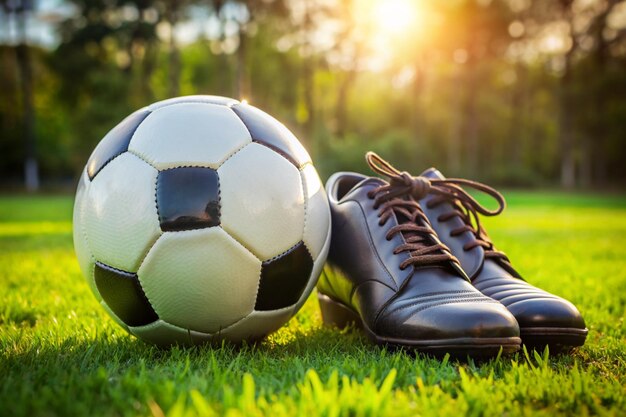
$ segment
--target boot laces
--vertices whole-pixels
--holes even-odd
[[[434,208],[443,203],[451,203],[453,210],[440,215],[438,221],[444,222],[458,216],[462,221],[464,225],[451,231],[451,236],[457,236],[465,232],[473,233],[475,240],[463,245],[463,250],[468,251],[476,247],[482,247],[485,253],[485,257],[499,259],[508,263],[510,262],[507,256],[504,252],[497,250],[480,221],[479,214],[486,216],[494,216],[500,214],[506,207],[505,199],[497,190],[485,184],[470,180],[457,178],[431,179],[421,176],[415,177],[406,172],[400,172],[390,164],[375,153],[369,152],[367,158],[368,162],[376,172],[394,178],[396,182],[400,181],[407,188],[410,194],[417,202],[429,194],[435,195],[427,203],[427,208]],[[469,187],[488,195],[497,201],[498,206],[495,210],[490,210],[479,203],[475,198],[465,191],[462,187]],[[371,161],[377,164],[376,168],[373,167]]]
[[[416,267],[428,265],[444,264],[454,262],[460,265],[459,261],[437,237],[430,223],[418,202],[418,196],[427,194],[430,187],[428,179],[421,177],[413,177],[406,172],[400,172],[379,156],[369,151],[366,155],[366,160],[373,171],[387,177],[389,181],[368,192],[368,197],[374,201],[374,209],[378,211],[379,225],[383,226],[394,214],[399,224],[390,228],[386,235],[386,240],[391,240],[395,234],[399,234],[403,236],[405,243],[398,245],[394,250],[394,254],[409,253],[409,257],[400,264],[402,271],[411,265]]]

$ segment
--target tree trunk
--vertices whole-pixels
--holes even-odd
[[[451,92],[451,101],[453,104],[452,121],[449,136],[450,134],[447,149],[447,169],[451,172],[453,176],[459,176],[461,168],[461,154],[462,132],[462,124],[463,120],[462,116],[462,101],[458,93],[462,87],[462,73],[460,68],[456,68],[452,81],[453,89]]]
[[[25,145],[25,154],[24,169],[25,187],[30,193],[38,190],[40,184],[36,151],[35,122],[35,111],[33,103],[33,88],[32,67],[29,54],[29,48],[27,44],[27,32],[26,28],[27,14],[24,8],[24,1],[21,6],[15,14],[17,21],[18,30],[20,42],[15,49],[20,77],[20,85],[22,100],[22,122]]]
[[[145,47],[145,51],[142,63],[141,70],[142,75],[140,80],[141,86],[142,98],[147,102],[152,102],[154,99],[154,94],[150,83],[152,75],[156,66],[157,52],[157,48],[155,42],[151,41],[147,41]]]
[[[344,72],[344,76],[339,86],[336,107],[336,133],[339,138],[343,138],[345,136],[347,128],[347,109],[349,93],[356,79],[356,70],[351,70]]]
[[[466,168],[470,176],[476,176],[479,171],[480,148],[478,135],[479,123],[477,109],[477,77],[474,58],[470,57],[466,64],[465,100],[464,107],[464,139],[466,143]]]
[[[309,57],[303,60],[303,66],[302,71],[304,94],[304,104],[307,114],[307,118],[304,124],[305,131],[308,139],[311,143],[314,134],[315,124],[315,109],[314,86],[314,82],[315,64],[314,57]]]
[[[306,57],[302,59],[302,69],[304,104],[307,116],[304,126],[305,132],[310,143],[314,143],[313,139],[315,127],[315,105],[314,90],[315,58],[312,53],[310,38],[311,38],[311,29],[312,25],[311,12],[309,1],[305,0],[304,7],[305,5],[303,28],[305,35],[305,43],[304,47],[307,52]]]
[[[180,52],[179,52],[175,37],[175,28],[178,18],[177,14],[178,14],[177,6],[172,3],[168,14],[168,21],[170,25],[169,52],[169,67],[168,94],[171,98],[180,95],[180,65],[181,67],[180,58]]]
[[[509,137],[503,142],[503,146],[500,148],[502,152],[499,156],[506,160],[510,161],[514,167],[518,168],[523,165],[524,144],[526,136],[526,127],[528,124],[526,113],[527,91],[530,89],[526,75],[526,68],[519,60],[515,65],[516,81],[513,90],[511,100],[511,115],[509,131]]]
[[[572,98],[572,88],[571,51],[565,55],[565,64],[564,73],[560,81],[559,102],[559,139],[561,158],[561,186],[567,189],[573,189],[576,183],[575,160],[572,111],[573,111]]]
[[[561,157],[561,186],[567,189],[571,189],[575,187],[576,183],[576,175],[575,146],[573,122],[573,85],[572,60],[576,46],[576,40],[571,28],[573,18],[572,5],[573,1],[564,1],[562,4],[563,17],[570,25],[570,35],[572,42],[572,47],[564,54],[564,71],[559,83],[559,141]]]
[[[244,27],[240,24],[239,35],[239,44],[237,50],[236,93],[237,99],[241,100],[250,98],[250,92],[248,84],[247,71],[247,54],[248,40],[246,31]]]
[[[414,72],[414,76],[412,84],[412,118],[411,116],[413,137],[416,142],[422,140],[423,130],[422,121],[423,121],[421,109],[421,100],[423,92],[424,82],[424,73],[422,64],[420,58],[416,58],[413,66]]]
[[[607,156],[606,152],[607,134],[604,117],[608,112],[606,101],[611,94],[610,87],[606,81],[609,77],[607,65],[609,54],[609,46],[603,34],[607,24],[607,18],[618,2],[613,0],[607,4],[605,11],[599,14],[592,26],[596,43],[596,47],[592,56],[596,75],[591,99],[594,104],[595,116],[592,121],[591,132],[585,136],[585,151],[583,155],[584,164],[588,170],[588,179],[584,179],[590,186],[594,183],[603,184],[607,178]]]

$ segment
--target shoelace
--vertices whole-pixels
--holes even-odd
[[[390,178],[389,190],[385,195],[385,199],[391,199],[407,193],[417,202],[430,193],[435,195],[427,204],[427,208],[433,208],[443,203],[452,203],[454,210],[440,215],[438,221],[444,222],[456,217],[462,218],[464,225],[451,231],[451,236],[457,236],[467,231],[471,232],[475,237],[474,241],[464,245],[463,250],[468,251],[479,246],[484,248],[486,258],[498,258],[508,262],[508,258],[505,253],[497,250],[482,226],[478,214],[493,216],[500,214],[506,206],[504,197],[496,190],[484,184],[470,180],[457,178],[437,179],[431,179],[421,176],[415,177],[406,172],[401,172],[374,152],[367,152],[366,157],[367,162],[374,171]],[[464,190],[461,186],[469,187],[482,192],[494,198],[498,203],[498,209],[490,210],[483,206]],[[426,218],[419,208],[421,215]]]
[[[389,178],[389,183],[368,191],[368,197],[374,200],[374,209],[378,211],[379,225],[384,226],[390,217],[395,213],[399,224],[390,228],[386,235],[386,240],[391,240],[393,236],[399,233],[403,235],[405,242],[394,249],[394,254],[409,252],[409,257],[400,264],[400,268],[404,271],[409,265],[420,266],[442,264],[453,262],[459,263],[446,246],[440,242],[416,199],[413,198],[413,192],[414,182],[408,174],[399,172],[376,154],[369,152],[365,157],[372,170]],[[380,166],[392,167],[392,169],[384,169]]]

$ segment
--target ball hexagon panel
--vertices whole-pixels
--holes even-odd
[[[293,313],[293,307],[284,308],[284,309],[269,311],[254,311],[244,318],[236,323],[222,330],[219,333],[212,335],[193,331],[189,331],[192,343],[197,344],[209,342],[218,343],[222,340],[237,342],[244,340],[252,341],[260,339],[266,335],[279,329],[286,322],[287,322]]]
[[[228,159],[218,170],[220,180],[221,202],[221,226],[262,260],[267,260],[286,251],[301,240],[304,227],[304,199],[301,180],[298,169],[279,154],[262,145],[252,143]]]
[[[330,231],[330,209],[326,194],[317,173],[312,164],[307,164],[301,171],[306,201],[305,222],[303,240],[315,260],[320,255],[322,248]]]
[[[281,309],[295,304],[299,299],[308,283],[311,273],[313,265],[313,259],[302,241],[286,252],[268,261],[264,262],[262,266],[260,283],[255,306],[255,311],[264,311]]]
[[[129,330],[132,334],[145,341],[163,347],[168,347],[176,345],[185,346],[190,345],[191,342],[188,330],[171,324],[162,320],[158,320],[150,324],[144,326],[130,327]]]
[[[297,312],[303,306],[316,284],[322,271],[324,265],[327,257],[330,245],[331,237],[330,228],[330,224],[329,224],[327,236],[325,241],[320,251],[320,253],[315,260],[313,266],[310,276],[310,278],[305,289],[299,299],[294,308],[294,312]]]
[[[216,168],[235,151],[251,142],[251,136],[244,124],[228,106],[197,102],[188,103],[183,102],[162,107],[154,111],[139,125],[129,145],[129,151],[135,153],[160,170],[184,166],[201,166]]]
[[[138,271],[140,283],[157,314],[164,321],[174,325],[205,333],[214,333],[234,323],[249,314],[254,307],[261,269],[261,261],[219,227],[208,228],[181,232],[167,232],[162,235],[152,248]]]
[[[161,233],[156,208],[155,196],[157,171],[136,156],[126,152],[112,160],[91,182],[84,197],[83,216],[84,228],[87,238],[87,242],[95,259],[105,264],[120,270],[133,272],[137,270],[143,258]]]
[[[90,179],[93,179],[101,169],[115,157],[127,151],[130,142],[133,135],[137,128],[149,114],[149,111],[142,109],[131,114],[110,131],[99,143],[91,155],[87,163],[86,169]]]
[[[162,231],[176,231],[189,230],[216,226],[220,224],[219,188],[219,179],[216,171],[210,168],[190,167],[180,167],[159,172],[157,183],[157,207]]]
[[[129,326],[143,326],[158,320],[158,317],[147,299],[139,282],[136,274],[131,273],[119,270],[96,261],[94,275],[96,284],[99,292],[103,300],[120,320]]]
[[[93,293],[100,302],[101,297],[97,290],[94,279],[94,259],[89,248],[86,238],[86,234],[84,228],[84,211],[83,207],[85,199],[85,195],[90,184],[88,176],[85,169],[81,175],[77,189],[74,205],[73,214],[73,239],[74,247],[81,271],[86,279]]]
[[[231,106],[240,102],[236,100],[231,98],[219,96],[207,95],[190,95],[188,96],[184,96],[172,98],[160,101],[149,105],[146,109],[150,111],[153,111],[170,105],[184,103],[203,103],[219,105],[226,106]]]
[[[241,118],[251,134],[253,141],[260,143],[271,148],[282,155],[290,161],[297,167],[301,167],[304,164],[311,161],[310,157],[305,149],[292,132],[276,119],[264,112],[252,106],[245,104],[236,104],[231,107],[234,112]]]

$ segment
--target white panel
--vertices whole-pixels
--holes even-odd
[[[73,218],[73,236],[74,248],[79,264],[82,273],[90,287],[92,292],[100,302],[101,297],[95,284],[94,275],[94,266],[95,262],[87,242],[86,237],[84,217],[84,210],[85,196],[90,185],[87,174],[84,170],[80,178],[74,203]]]
[[[156,110],[147,117],[138,127],[130,142],[129,149],[159,169],[163,169],[182,166],[200,166],[216,168],[235,151],[251,142],[251,135],[243,123],[230,108],[226,106],[206,103],[181,103],[166,106]]]
[[[330,231],[330,210],[326,194],[318,175],[313,165],[308,164],[301,171],[305,193],[306,202],[305,221],[303,240],[313,257],[316,260],[320,253]]]
[[[304,291],[299,300],[296,304],[293,311],[295,315],[304,304],[315,286],[316,285],[323,268],[326,261],[330,245],[331,237],[331,227],[329,222],[327,237],[318,257],[315,259],[311,275],[308,283]]]
[[[219,169],[221,200],[221,217],[222,227],[264,261],[289,249],[302,239],[304,224],[304,200],[301,180],[298,169],[279,154],[262,145],[252,143],[224,163]]]
[[[206,334],[190,331],[191,338],[193,343],[198,343],[213,342],[219,343],[222,339],[236,343],[246,340],[251,341],[257,340],[281,328],[290,318],[294,307],[288,307],[279,310],[269,311],[254,311],[249,315],[238,322],[224,329],[213,335]]]
[[[185,346],[191,344],[188,330],[181,328],[165,322],[162,319],[155,322],[144,326],[134,327],[130,327],[129,331],[134,335],[146,342],[165,347],[176,345],[180,345]]]
[[[191,95],[185,96],[177,97],[160,101],[152,104],[147,107],[148,110],[153,111],[159,109],[163,107],[168,106],[175,104],[186,103],[202,103],[217,104],[226,106],[235,104],[239,103],[237,100],[225,97],[220,96],[206,95]]]
[[[87,242],[96,260],[118,269],[134,273],[152,244],[161,234],[155,200],[157,171],[132,154],[124,153],[113,160],[97,175],[87,189],[83,210]]]
[[[231,341],[250,340],[258,339],[281,328],[292,316],[293,307],[289,307],[271,311],[255,311],[241,321],[230,327],[222,330],[219,335],[223,339]]]
[[[204,229],[164,233],[150,251],[138,272],[139,279],[148,299],[160,318],[172,324],[192,330],[208,333],[213,333],[243,318],[253,310],[260,277],[261,263],[258,259],[219,227]]]

